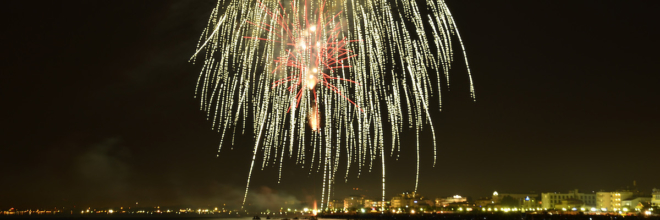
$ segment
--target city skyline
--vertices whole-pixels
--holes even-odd
[[[100,1],[64,0],[33,4],[12,0],[3,12],[7,25],[5,64],[2,78],[7,127],[0,164],[4,171],[0,187],[0,208],[85,204],[89,206],[110,207],[132,202],[165,206],[185,204],[196,206],[241,202],[254,141],[251,132],[237,132],[235,147],[224,145],[222,155],[216,157],[219,134],[209,129],[206,113],[199,111],[199,99],[194,98],[195,84],[201,65],[188,63],[216,1]],[[575,189],[587,191],[613,191],[637,181],[637,188],[646,191],[660,187],[656,174],[660,127],[656,67],[659,45],[653,10],[658,2],[628,2],[568,1],[536,2],[448,1],[466,47],[477,96],[476,103],[470,99],[465,66],[456,63],[450,91],[443,91],[443,109],[432,113],[438,141],[438,166],[433,167],[432,142],[422,141],[419,192],[426,195],[488,195],[494,192],[565,192]],[[281,184],[276,166],[254,171],[250,202],[269,201],[320,201],[322,175],[295,164],[295,160],[285,158]],[[388,157],[386,199],[415,188],[414,133],[402,137],[401,157]],[[351,172],[347,182],[338,181],[333,190],[338,199],[350,194],[353,188],[368,189],[375,199],[380,195],[380,166],[374,165],[372,172]],[[426,140],[431,139],[430,129],[426,129],[419,134]]]
[[[502,192],[494,191],[490,196],[454,195],[446,197],[440,196],[429,196],[408,191],[396,195],[381,202],[379,197],[370,198],[359,193],[364,192],[354,188],[355,194],[339,199],[334,198],[329,200],[328,207],[321,209],[316,206],[317,201],[282,201],[269,207],[249,203],[245,209],[219,204],[200,206],[180,205],[164,206],[149,204],[129,203],[121,206],[107,207],[67,206],[44,207],[12,207],[7,210],[0,210],[0,214],[10,215],[37,214],[170,214],[217,214],[228,215],[248,212],[266,214],[277,214],[284,215],[293,214],[334,213],[367,212],[364,210],[393,213],[404,213],[454,211],[500,212],[519,211],[578,211],[599,213],[618,212],[649,214],[660,207],[660,189],[653,188],[649,193],[632,186],[611,191],[581,191],[576,189],[565,192],[536,192],[522,193]]]

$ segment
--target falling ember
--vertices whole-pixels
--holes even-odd
[[[319,129],[319,118],[318,111],[316,107],[314,107],[309,111],[311,111],[309,114],[309,124],[312,130],[314,131],[318,131]]]
[[[411,127],[417,135],[417,163],[415,191],[419,177],[420,131],[425,127],[430,128],[434,145],[432,149],[434,166],[436,161],[435,134],[429,103],[434,95],[441,102],[442,81],[448,82],[455,47],[460,45],[467,68],[472,98],[474,91],[464,46],[454,20],[444,0],[428,0],[421,6],[414,0],[346,0],[342,1],[308,0],[293,0],[285,2],[252,0],[219,0],[201,37],[196,51],[190,61],[203,58],[203,67],[198,79],[196,94],[200,98],[201,108],[221,136],[219,153],[229,131],[233,146],[237,128],[252,129],[255,141],[243,204],[247,198],[251,176],[257,157],[262,159],[261,169],[279,160],[280,179],[285,154],[296,159],[296,164],[310,168],[309,172],[323,173],[323,183],[320,210],[324,209],[338,176],[339,157],[347,157],[345,180],[352,165],[358,165],[358,177],[366,170],[371,171],[379,156],[382,169],[382,200],[385,195],[385,154],[398,157],[401,146],[400,134]]]

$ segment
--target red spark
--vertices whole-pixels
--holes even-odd
[[[358,55],[347,55],[354,52],[345,48],[347,44],[359,40],[347,40],[345,36],[341,39],[337,38],[340,33],[341,25],[337,25],[333,28],[328,28],[332,21],[342,13],[341,11],[329,19],[330,16],[324,17],[325,2],[320,6],[315,24],[310,25],[310,19],[308,19],[308,8],[307,1],[305,1],[303,13],[305,27],[301,27],[303,22],[294,22],[290,24],[286,21],[287,16],[285,8],[279,3],[280,8],[273,11],[267,8],[262,2],[258,2],[263,11],[275,21],[276,25],[270,25],[262,22],[258,24],[250,21],[245,21],[253,26],[273,34],[279,40],[246,36],[243,38],[279,43],[283,42],[292,49],[286,49],[286,56],[277,57],[274,61],[277,65],[271,73],[274,73],[284,65],[298,70],[290,72],[288,76],[272,83],[272,88],[285,84],[291,85],[287,88],[290,92],[297,92],[295,104],[296,108],[299,106],[305,87],[313,92],[315,107],[311,116],[318,127],[318,105],[315,85],[319,83],[342,97],[363,111],[356,103],[342,93],[340,89],[331,83],[332,80],[340,80],[359,85],[360,84],[352,80],[328,75],[334,73],[336,69],[350,68],[352,66],[344,65],[344,61]],[[291,10],[296,12],[295,0],[291,2]],[[321,34],[322,30],[326,30],[325,40]],[[293,102],[287,112],[293,107]],[[324,23],[324,19],[328,20]]]

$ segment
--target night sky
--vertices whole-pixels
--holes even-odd
[[[253,144],[252,133],[240,136],[233,150],[226,144],[220,157],[216,157],[220,135],[215,132],[193,96],[200,65],[188,62],[216,2],[212,0],[82,1],[3,1],[2,62],[3,135],[0,156],[0,210],[12,207],[34,208],[60,206],[131,206],[138,202],[142,206],[216,206],[222,203],[236,208],[242,199]],[[659,70],[658,1],[499,1],[447,0],[465,43],[476,89],[477,101],[472,103],[462,57],[458,54],[452,71],[451,92],[443,92],[443,111],[432,112],[438,138],[438,167],[432,168],[431,134],[427,130],[421,135],[423,147],[419,193],[433,198],[458,194],[473,197],[488,196],[495,190],[504,193],[550,192],[613,190],[631,185],[635,179],[640,190],[650,192],[653,187],[659,187],[660,123],[658,97]],[[271,167],[253,172],[251,199],[256,204],[261,197],[279,201],[320,201],[321,175],[296,166],[287,159],[281,184],[277,185],[277,168]],[[387,197],[414,189],[415,175],[414,130],[404,132],[401,159],[387,158]],[[380,168],[357,179],[354,169],[347,183],[337,181],[335,199],[358,192],[377,199],[380,195]],[[357,187],[368,191],[351,192]]]

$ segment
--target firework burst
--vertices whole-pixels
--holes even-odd
[[[419,173],[419,131],[426,126],[432,130],[434,144],[433,153],[434,166],[436,158],[435,134],[428,104],[434,95],[440,102],[441,78],[449,82],[449,71],[453,58],[453,40],[457,39],[461,49],[465,51],[453,18],[443,0],[426,0],[422,6],[415,0],[344,0],[336,1],[314,0],[294,0],[287,2],[264,0],[220,0],[214,10],[191,61],[203,56],[203,67],[198,80],[196,95],[200,97],[201,107],[221,135],[220,151],[228,133],[233,146],[237,128],[245,129],[251,127],[255,141],[245,194],[247,198],[251,175],[258,157],[262,157],[261,168],[279,163],[280,182],[284,156],[293,157],[299,166],[308,166],[310,172],[323,172],[322,210],[331,194],[332,186],[339,177],[337,171],[340,156],[347,158],[345,180],[352,164],[358,166],[358,178],[364,170],[371,171],[376,158],[381,157],[383,201],[385,196],[385,167],[384,158],[388,151],[391,157],[400,151],[400,133],[411,128],[417,135],[417,153],[416,192]],[[386,152],[385,138],[390,135],[391,148]],[[475,97],[468,67],[471,96]],[[248,116],[253,121],[252,126],[246,125]]]

